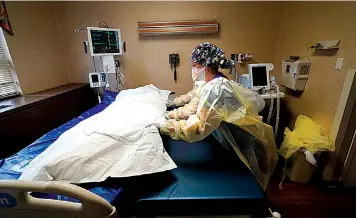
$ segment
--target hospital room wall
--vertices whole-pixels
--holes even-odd
[[[126,43],[127,52],[119,58],[129,83],[126,87],[135,87],[151,83],[163,89],[169,89],[179,94],[185,93],[192,88],[191,69],[189,60],[192,49],[199,43],[206,41],[214,43],[223,48],[229,56],[233,52],[249,52],[253,54],[255,62],[273,62],[277,33],[277,4],[273,2],[260,3],[248,2],[132,2],[56,2],[55,6],[59,22],[60,31],[66,51],[66,57],[69,64],[69,69],[72,82],[88,82],[88,73],[93,69],[92,60],[89,54],[84,55],[82,41],[87,40],[87,33],[74,33],[75,28],[84,28],[88,26],[98,26],[99,21],[104,20],[111,27],[121,29],[123,39]],[[199,19],[218,19],[220,26],[219,34],[209,35],[167,36],[139,37],[137,33],[137,21],[160,21],[183,20],[195,20]],[[177,69],[178,83],[173,82],[173,74],[167,59],[169,53],[179,53],[181,62]],[[247,68],[244,66],[240,69],[240,73],[247,72]]]
[[[328,133],[331,129],[345,78],[346,77],[347,69],[356,68],[356,58],[355,54],[356,44],[356,3],[354,2],[281,2],[280,16],[278,28],[278,36],[276,53],[274,63],[275,68],[274,73],[280,79],[281,65],[282,61],[290,55],[306,56],[311,60],[312,64],[309,78],[305,90],[299,97],[289,93],[285,99],[293,118],[290,123],[292,125],[296,117],[301,114],[307,115],[324,127]],[[315,52],[314,50],[308,50],[307,47],[321,40],[333,40],[336,39],[341,39],[340,50]],[[335,65],[338,57],[345,57],[343,66],[341,71],[335,70]]]
[[[55,87],[69,83],[69,77],[65,61],[63,57],[61,44],[59,36],[53,4],[49,2],[6,2],[6,5],[13,30],[14,36],[4,33],[12,57],[22,90],[26,94],[32,93]]]

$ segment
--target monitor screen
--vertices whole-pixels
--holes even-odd
[[[254,66],[256,67],[252,67],[252,72],[253,82],[252,80],[253,86],[266,86],[268,85],[267,76],[267,70],[266,66]]]
[[[95,83],[99,82],[99,78],[97,74],[92,74],[91,77],[92,82]]]
[[[119,31],[111,30],[98,30],[92,29],[90,31],[93,54],[97,54],[120,53],[120,35]]]

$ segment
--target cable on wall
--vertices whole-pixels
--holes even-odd
[[[104,21],[100,21],[99,23],[99,27],[102,28],[109,28],[108,24]]]

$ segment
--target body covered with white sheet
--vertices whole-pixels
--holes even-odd
[[[176,168],[177,167],[164,149],[162,140],[156,127],[164,120],[163,115],[166,109],[165,105],[170,91],[161,90],[151,85],[134,89],[124,90],[118,94],[115,101],[102,112],[83,121],[76,126],[62,134],[49,148],[35,158],[25,169],[20,179],[25,180],[39,180],[44,181],[57,180],[75,183],[94,182],[98,182],[103,181],[109,177],[127,177],[160,172]]]

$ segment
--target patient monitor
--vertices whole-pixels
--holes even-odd
[[[102,70],[106,73],[116,73],[114,55],[122,55],[122,49],[121,36],[120,29],[101,28],[91,27],[87,27],[89,47],[90,52],[92,56],[100,56],[102,60]]]
[[[93,58],[94,71],[98,72],[89,73],[89,79],[91,88],[96,88],[105,87],[110,88],[109,81],[110,76],[106,74],[116,74],[116,79],[117,83],[115,86],[119,87],[123,86],[122,76],[120,71],[118,62],[115,62],[114,56],[118,55],[122,55],[122,45],[121,34],[120,29],[103,28],[91,27],[87,27],[89,49],[90,53]],[[100,64],[95,64],[96,61],[100,62]],[[121,74],[118,76],[118,72]],[[99,100],[100,102],[100,98],[98,95]]]
[[[87,27],[88,37],[89,47],[91,55],[92,56],[107,56],[122,55],[121,35],[120,30],[121,29],[100,28],[92,27]]]
[[[249,72],[250,88],[256,91],[262,89],[262,88],[265,90],[270,90],[271,88],[270,81],[270,77],[269,72],[274,68],[273,64],[269,63],[263,63],[261,64],[249,64],[248,67]]]
[[[91,73],[89,73],[89,75],[90,87],[93,88],[105,87],[107,83],[107,74],[103,72],[99,73],[95,72]]]

